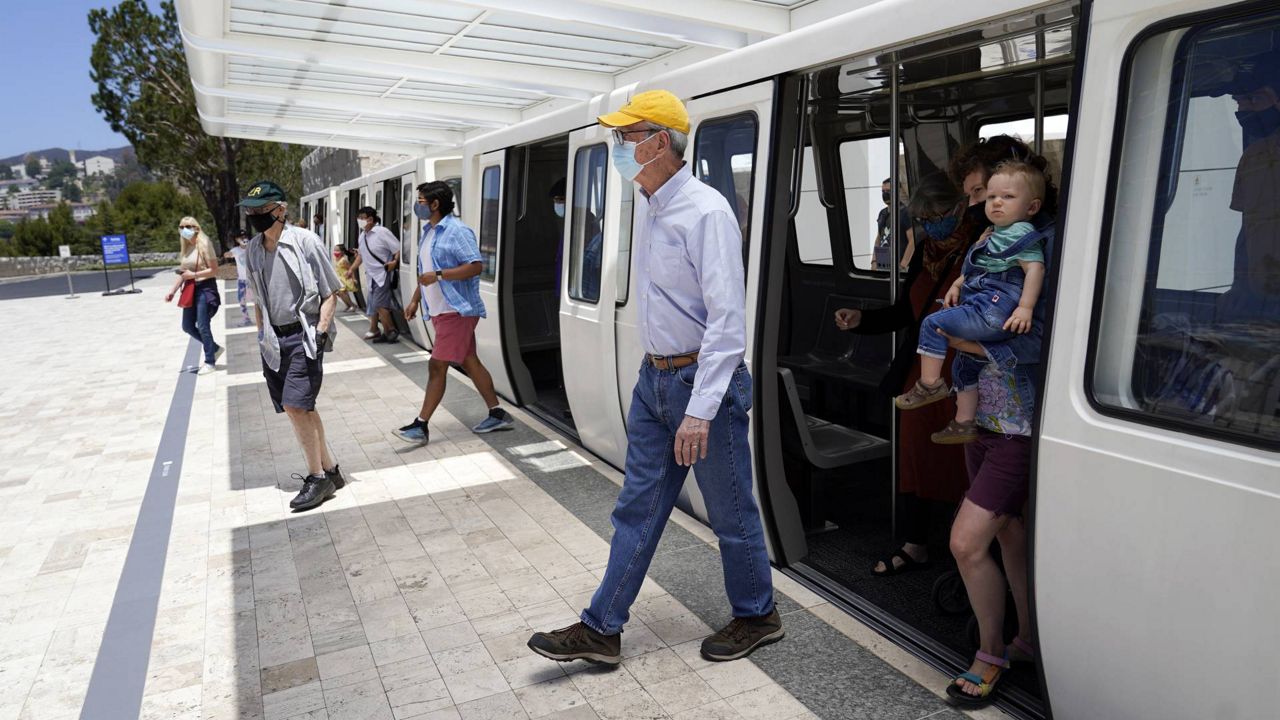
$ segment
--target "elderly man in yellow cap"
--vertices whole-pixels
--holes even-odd
[[[713,661],[735,660],[784,637],[783,625],[775,607],[770,570],[759,512],[753,497],[747,414],[752,402],[752,382],[745,364],[745,289],[741,232],[733,210],[719,192],[694,178],[683,159],[690,124],[683,104],[669,92],[657,90],[638,94],[618,112],[599,117],[600,124],[613,129],[612,165],[623,178],[638,183],[647,206],[637,223],[635,277],[640,339],[645,352],[630,407],[624,484],[611,519],[615,529],[604,579],[576,624],[558,631],[534,633],[528,646],[546,658],[617,664],[622,660],[620,636],[689,468],[693,466],[719,544],[726,588],[732,609],[733,621],[702,643],[702,656]]]

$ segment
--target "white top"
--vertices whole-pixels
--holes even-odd
[[[379,223],[370,231],[362,231],[359,236],[359,251],[363,264],[370,279],[380,286],[385,285],[387,272],[384,263],[390,261],[400,250],[400,243],[393,233]]]
[[[422,285],[422,295],[429,313],[433,317],[444,313],[458,312],[448,303],[438,281],[428,285]],[[418,263],[419,275],[436,271],[431,255],[431,251],[435,237],[438,233],[439,226],[427,225],[419,242]]]
[[[249,278],[246,257],[246,251],[244,247],[237,245],[230,250],[235,262],[236,266],[238,280],[247,282]]]

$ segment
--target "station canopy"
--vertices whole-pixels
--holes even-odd
[[[446,155],[473,137],[780,34],[825,15],[817,7],[831,2],[844,10],[871,2],[832,0],[177,0],[176,5],[202,125],[212,135],[418,155]]]

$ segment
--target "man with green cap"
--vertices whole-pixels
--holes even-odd
[[[601,125],[613,129],[612,166],[623,178],[639,185],[643,202],[636,200],[635,269],[633,274],[640,340],[645,353],[633,393],[627,423],[628,444],[624,482],[611,519],[615,530],[602,582],[576,624],[555,631],[534,633],[527,645],[538,654],[558,661],[584,660],[614,665],[622,661],[621,634],[689,468],[693,467],[720,550],[725,586],[734,619],[701,643],[701,656],[714,662],[740,659],[785,635],[774,601],[771,573],[759,511],[754,500],[748,425],[752,383],[745,363],[745,285],[740,224],[726,199],[715,189],[697,180],[683,158],[691,125],[684,104],[669,91],[655,90],[637,94],[620,111],[598,118]]]
[[[288,414],[308,467],[307,475],[294,474],[294,478],[302,481],[302,488],[289,505],[296,510],[308,510],[321,504],[346,483],[326,444],[324,428],[315,404],[323,379],[323,353],[332,347],[333,318],[340,282],[317,234],[289,224],[284,191],[274,182],[261,181],[252,185],[239,205],[245,209],[247,221],[256,234],[246,248],[247,271],[255,299],[255,316],[264,375],[275,410]]]

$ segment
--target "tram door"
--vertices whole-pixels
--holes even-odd
[[[399,289],[402,307],[407,307],[417,286],[417,271],[418,241],[423,223],[419,221],[413,211],[417,196],[415,186],[415,174],[405,174],[400,179],[400,217],[399,236],[401,243],[400,285]],[[428,350],[432,349],[432,330],[428,314],[420,309],[419,317],[407,323],[408,329],[414,341],[420,346]]]
[[[480,295],[487,311],[488,319],[479,323],[476,329],[477,354],[491,375],[497,392],[511,402],[519,403],[504,354],[504,315],[501,311],[499,282],[502,278],[499,259],[506,159],[506,149],[483,154],[479,159],[479,184],[473,192],[478,202],[471,206],[474,210],[470,216],[464,214],[464,220],[476,230],[483,267],[480,277]]]
[[[618,253],[624,223],[631,224],[630,213],[622,214],[624,195],[629,209],[633,188],[608,167],[609,148],[607,130],[594,126],[569,134],[563,237],[563,270],[557,284],[564,385],[568,404],[572,407],[582,444],[619,468],[624,464],[626,448],[625,430],[618,390],[619,384],[618,365],[613,350],[616,346],[616,307],[619,296],[618,269],[630,256]],[[634,361],[622,384],[634,378]]]

